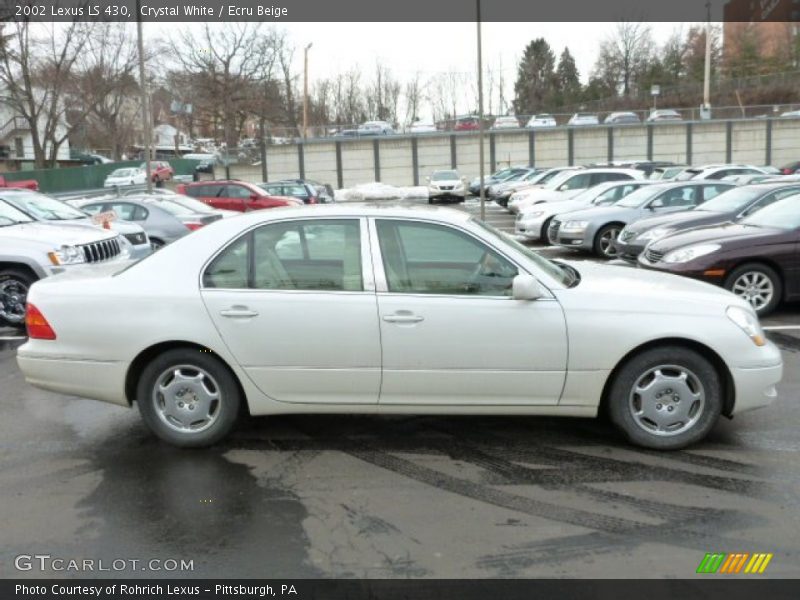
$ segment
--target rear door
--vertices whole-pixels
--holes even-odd
[[[218,200],[219,204],[218,208],[222,208],[242,212],[256,208],[252,204],[250,198],[252,191],[238,184],[226,184],[221,191]]]

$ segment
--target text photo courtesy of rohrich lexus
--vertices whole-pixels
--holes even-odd
[[[292,4],[259,17],[245,0],[227,6],[212,0],[220,15],[194,17],[124,1],[108,16],[38,14],[32,2],[0,23],[0,399],[0,597],[180,597],[427,598],[618,597],[652,581],[655,598],[678,598],[674,580],[689,580],[688,598],[746,597],[732,583],[747,578],[767,598],[787,598],[800,569],[800,34],[796,1],[755,4],[742,0],[657,8],[649,20],[599,14],[572,23],[565,7],[502,7],[483,20],[451,0],[429,9],[429,22],[379,21],[384,5],[342,0],[341,16],[359,6],[367,19],[291,20]]]

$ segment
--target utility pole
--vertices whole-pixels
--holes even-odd
[[[485,197],[484,180],[485,176],[484,155],[484,119],[483,96],[482,51],[481,20],[481,0],[476,0],[477,4],[477,57],[478,79],[479,119],[479,163],[480,215],[481,220],[485,220]]]
[[[705,61],[704,76],[704,97],[703,104],[704,112],[707,116],[704,118],[710,118],[710,85],[711,53],[711,25],[710,0],[707,0],[705,4],[707,11],[706,36]]]
[[[143,34],[140,6],[140,1],[137,0],[136,4],[137,18],[137,33],[139,72],[141,98],[142,123],[144,138],[144,151],[147,193],[152,194],[151,161],[151,138],[152,134],[150,114],[149,96],[145,74]]]
[[[309,43],[304,50],[304,86],[303,109],[303,139],[307,139],[308,115],[308,52],[314,43]]]

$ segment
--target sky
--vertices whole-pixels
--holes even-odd
[[[476,71],[476,26],[475,22],[435,23],[284,23],[277,26],[288,32],[288,37],[297,49],[295,55],[295,72],[303,73],[303,47],[309,43],[314,44],[309,52],[309,84],[312,89],[315,81],[358,67],[367,79],[371,77],[377,61],[388,67],[397,79],[405,82],[419,72],[422,80],[447,72],[464,72],[472,74]],[[601,41],[612,33],[616,25],[611,22],[572,23],[486,23],[482,25],[484,65],[498,71],[501,65],[504,73],[507,100],[512,97],[517,65],[527,43],[538,37],[544,37],[558,56],[567,45],[576,61],[581,79],[585,82],[595,62],[597,49]],[[691,23],[651,23],[651,31],[659,44],[677,29],[687,30]],[[195,27],[199,24],[149,24],[145,24],[145,35],[167,36],[178,27]]]

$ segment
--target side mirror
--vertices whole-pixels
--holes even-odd
[[[543,296],[542,290],[537,279],[531,275],[523,274],[516,275],[512,282],[512,297],[516,300],[535,300]]]

